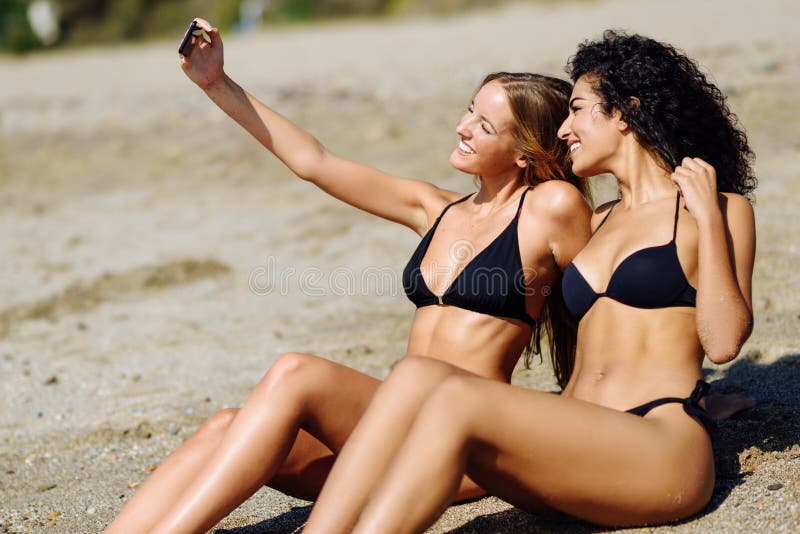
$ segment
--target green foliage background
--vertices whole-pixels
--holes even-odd
[[[229,28],[238,20],[241,0],[58,0],[61,16],[61,38],[53,47],[138,40],[178,34],[193,16],[203,16],[222,28]],[[474,7],[495,5],[501,2],[489,0],[269,0],[265,20],[271,23],[285,23],[341,17],[364,16],[393,16],[406,14],[445,13]],[[43,48],[27,22],[26,11],[32,0],[0,0],[0,51],[18,53]]]

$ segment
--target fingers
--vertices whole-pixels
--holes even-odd
[[[681,190],[681,186],[684,181],[689,180],[696,176],[696,172],[684,165],[676,167],[670,177],[674,184]]]
[[[200,18],[195,18],[198,28],[204,30],[209,36],[213,45],[215,40],[219,39],[219,30],[211,25],[207,20]]]
[[[671,179],[673,183],[681,194],[683,194],[683,190],[682,189],[681,184],[684,179],[684,177],[683,176],[679,176],[676,172],[674,172],[670,175],[670,179]]]
[[[203,29],[209,32],[212,30],[212,26],[207,20],[198,17],[194,19],[194,20],[199,28]]]
[[[685,157],[670,175],[670,179],[685,199],[687,209],[696,216],[706,210],[716,198],[716,173],[714,167],[700,158]]]
[[[681,193],[683,193],[683,186],[686,182],[696,178],[699,173],[703,171],[703,169],[693,158],[685,157],[681,162],[681,164],[675,168],[670,177],[673,182]]]
[[[713,173],[715,172],[714,167],[702,159],[700,158],[693,158],[685,157],[681,162],[680,167],[684,167],[692,170],[696,172],[704,172],[702,171]]]
[[[186,45],[179,50],[181,68],[186,72],[191,68],[192,62],[190,57],[193,50],[199,50],[204,51],[210,48],[217,48],[221,50],[222,44],[218,29],[213,27],[207,20],[201,18],[197,18],[193,20],[195,28],[188,37]]]
[[[699,158],[694,158],[694,162],[711,174],[715,176],[715,170],[713,166],[703,160]]]
[[[694,158],[684,157],[679,166],[675,168],[674,173],[684,177],[688,177],[696,175],[706,176],[714,180],[716,179],[716,173],[714,167],[700,158]]]
[[[196,28],[190,39],[190,45],[195,47],[204,48],[207,46],[213,46],[220,42],[219,32],[218,29],[213,27],[207,20],[200,18],[195,18],[194,21]]]
[[[700,172],[701,168],[695,158],[684,157],[681,163],[681,167],[692,170],[696,172]]]

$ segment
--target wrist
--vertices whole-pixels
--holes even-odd
[[[722,214],[720,210],[716,207],[701,214],[696,215],[695,218],[700,233],[711,232],[724,226]]]
[[[199,83],[198,84],[203,91],[210,97],[213,99],[214,94],[218,94],[223,91],[228,85],[228,81],[230,80],[223,70],[220,76],[219,76],[214,79],[206,79]]]

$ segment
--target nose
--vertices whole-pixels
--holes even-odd
[[[472,138],[470,127],[472,122],[472,114],[466,112],[461,118],[458,123],[456,127],[456,133],[461,136],[467,138]]]
[[[572,118],[571,115],[568,115],[563,122],[559,128],[557,134],[560,139],[565,140],[568,138],[571,132],[571,122]]]

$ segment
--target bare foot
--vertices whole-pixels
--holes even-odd
[[[752,408],[758,403],[754,398],[740,394],[723,394],[713,393],[705,396],[705,405],[707,413],[716,421],[720,421],[728,418],[739,412]]]

